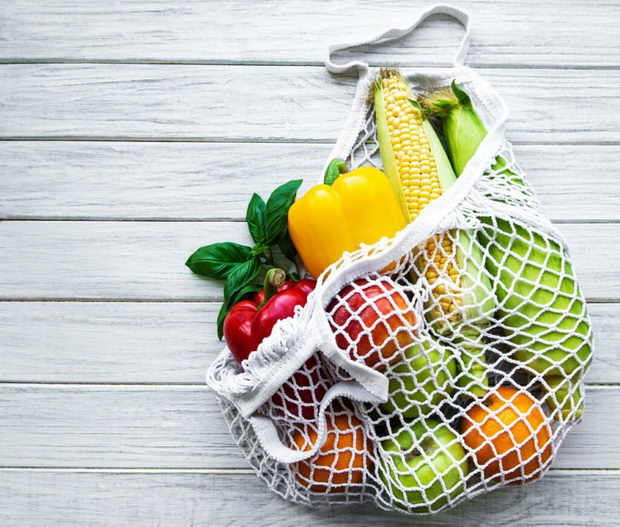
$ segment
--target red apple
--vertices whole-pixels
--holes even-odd
[[[361,278],[342,289],[331,302],[327,308],[330,318],[330,323],[338,347],[349,354],[352,359],[361,361],[367,365],[381,371],[399,359],[399,350],[403,350],[412,344],[416,323],[416,316],[412,307],[403,291],[393,280],[385,276],[375,280]]]

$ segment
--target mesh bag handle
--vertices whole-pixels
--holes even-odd
[[[341,43],[330,45],[328,49],[325,65],[328,70],[333,73],[342,73],[354,67],[358,68],[359,73],[368,71],[369,65],[365,62],[357,60],[342,64],[336,64],[332,59],[332,55],[336,52],[355,47],[368,44],[379,44],[398,39],[411,33],[425,20],[431,16],[437,14],[445,14],[450,16],[460,22],[465,28],[465,33],[461,41],[452,63],[456,66],[463,65],[465,57],[466,57],[470,46],[471,34],[469,24],[469,16],[467,12],[449,5],[438,4],[426,10],[419,15],[411,25],[405,28],[391,28],[372,38],[350,43]]]
[[[458,202],[469,190],[475,181],[501,149],[506,121],[509,113],[507,107],[495,90],[471,69],[462,65],[469,49],[471,40],[470,19],[469,14],[465,11],[449,5],[439,4],[424,10],[407,28],[391,28],[372,38],[354,42],[333,44],[328,47],[325,63],[326,69],[334,74],[343,73],[353,68],[357,68],[360,76],[349,116],[334,148],[326,162],[325,167],[333,157],[347,157],[357,139],[358,132],[362,128],[368,108],[368,94],[377,72],[364,61],[354,60],[340,65],[333,61],[332,55],[338,51],[368,44],[379,44],[397,39],[412,33],[426,19],[436,14],[445,14],[464,25],[465,31],[453,60],[453,67],[444,70],[447,84],[452,79],[461,76],[465,78],[475,77],[475,83],[483,88],[483,93],[477,93],[488,114],[496,116],[484,140],[460,177],[458,182],[451,190],[451,200]],[[430,210],[426,216],[431,216]],[[438,213],[434,210],[432,216]],[[462,187],[459,191],[455,187]]]

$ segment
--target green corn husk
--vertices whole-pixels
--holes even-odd
[[[486,267],[495,279],[498,304],[498,318],[503,326],[513,330],[508,339],[513,348],[515,358],[543,376],[543,387],[549,392],[547,401],[558,419],[579,419],[583,411],[583,395],[579,382],[590,362],[592,352],[591,329],[586,313],[585,301],[577,283],[571,264],[565,257],[563,249],[558,243],[518,223],[499,218],[485,217],[480,220],[488,227],[480,232],[479,240],[491,257],[486,259]],[[444,135],[455,172],[460,175],[487,133],[467,94],[453,82],[451,91],[442,90],[422,99],[421,105],[442,118]],[[501,171],[517,186],[525,186],[524,182],[508,169]],[[499,171],[506,166],[506,161],[498,156],[492,169]]]
[[[458,385],[475,397],[484,397],[487,392],[488,382],[488,370],[484,349],[482,330],[490,324],[490,319],[496,308],[489,277],[484,271],[483,255],[475,242],[475,232],[460,229],[456,235],[455,255],[456,267],[459,271],[458,284],[459,290],[451,293],[458,295],[459,313],[455,318],[439,310],[428,310],[427,315],[432,328],[461,350],[460,357],[462,365],[461,372],[457,379]],[[427,118],[423,118],[423,127],[429,140],[430,148],[438,166],[442,185],[442,193],[446,192],[457,179],[444,148],[431,123]]]
[[[466,230],[448,232],[442,237],[434,236],[427,242],[426,249],[430,254],[416,259],[417,276],[411,276],[414,280],[424,275],[430,286],[430,295],[425,307],[425,317],[433,331],[447,343],[462,350],[458,357],[461,371],[456,381],[463,391],[478,397],[486,396],[488,384],[487,368],[482,330],[489,325],[496,307],[489,276],[484,267],[482,254],[475,242],[476,233]],[[399,170],[399,159],[409,156],[413,161],[420,161],[420,152],[427,150],[436,165],[440,188],[440,193],[444,193],[456,180],[456,176],[446,153],[432,125],[414,101],[408,100],[412,95],[406,80],[397,72],[392,70],[381,70],[374,88],[374,96],[377,131],[383,168],[391,181],[405,213],[411,221],[415,220],[409,207],[411,195],[421,191],[420,187]],[[413,147],[408,140],[400,141],[401,133],[405,128],[411,132]],[[446,280],[440,284],[428,276],[432,272]],[[443,250],[449,263],[438,263],[442,254]],[[437,247],[445,242],[448,247]]]

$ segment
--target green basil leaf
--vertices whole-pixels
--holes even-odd
[[[240,264],[244,263],[250,258],[251,252],[251,247],[230,242],[219,243],[211,244],[200,248],[193,253],[186,262],[186,266],[190,268],[193,272],[214,279],[222,280],[227,278],[232,271]]]
[[[223,324],[228,313],[236,303],[244,299],[247,295],[255,293],[262,289],[262,285],[255,283],[249,283],[241,289],[227,302],[223,302],[217,318],[217,330],[218,338],[222,341],[223,333]]]
[[[217,320],[217,335],[219,340],[221,341],[223,337],[223,326],[225,319],[227,315],[230,310],[228,307],[226,302],[223,302],[218,313]]]
[[[226,279],[224,286],[224,297],[225,301],[232,299],[235,294],[254,279],[258,275],[261,266],[260,261],[256,258],[252,259],[237,265],[230,273]]]
[[[263,244],[265,237],[265,203],[261,197],[258,194],[254,193],[248,205],[246,215],[246,220],[250,234],[255,243],[259,245]]]
[[[294,263],[297,253],[296,249],[290,237],[288,229],[287,229],[282,237],[278,242],[278,246],[280,250],[284,255],[287,259]]]
[[[294,202],[297,191],[302,184],[302,180],[291,180],[274,190],[270,196],[266,204],[265,215],[265,231],[266,235],[265,244],[270,245],[276,243],[283,235],[287,228],[287,217],[289,208]]]
[[[256,278],[260,271],[261,265],[258,259],[252,259],[237,265],[230,273],[226,279],[224,287],[224,301],[220,310],[217,321],[218,327],[218,337],[221,339],[223,328],[223,323],[226,316],[234,304],[241,298],[243,290],[250,285],[256,285],[250,283]],[[247,294],[247,290],[243,294]]]

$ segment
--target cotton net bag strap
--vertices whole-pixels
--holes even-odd
[[[363,126],[368,108],[368,94],[378,70],[369,66],[366,62],[355,60],[341,64],[334,62],[333,55],[337,52],[364,45],[385,43],[409,35],[424,21],[433,15],[442,14],[450,16],[464,26],[465,33],[452,60],[452,68],[436,69],[419,69],[421,75],[434,76],[443,76],[447,80],[453,78],[464,78],[474,81],[477,92],[490,113],[494,115],[494,119],[485,138],[456,183],[447,194],[429,205],[416,221],[418,231],[427,221],[429,227],[438,225],[432,218],[442,218],[448,210],[452,210],[470,190],[474,183],[500,151],[504,137],[505,127],[509,112],[504,102],[490,85],[464,64],[470,46],[471,36],[469,16],[467,12],[449,5],[438,4],[424,11],[407,28],[392,28],[372,38],[356,42],[334,44],[329,46],[325,62],[327,70],[336,74],[344,73],[354,68],[359,71],[359,79],[351,110],[342,132],[326,163],[335,157],[346,158],[351,151]]]
[[[332,55],[337,52],[351,48],[369,44],[380,44],[401,38],[410,34],[424,21],[431,16],[438,14],[443,14],[451,16],[462,24],[465,28],[465,34],[462,39],[453,60],[454,66],[459,66],[463,65],[469,49],[471,38],[468,13],[464,11],[449,5],[438,4],[429,8],[421,13],[413,22],[411,25],[405,28],[391,28],[372,38],[351,43],[341,43],[329,45],[325,65],[328,70],[333,73],[343,73],[353,68],[357,68],[361,72],[367,72],[369,69],[369,65],[362,61],[356,60],[343,64],[337,64],[332,59]]]
[[[343,131],[333,151],[349,153],[357,137],[357,131],[361,128],[365,113],[368,90],[374,80],[376,71],[363,61],[354,60],[341,64],[334,62],[333,55],[338,52],[365,45],[378,45],[404,37],[413,33],[417,27],[428,18],[437,14],[444,14],[452,17],[464,26],[465,32],[452,62],[455,68],[462,67],[469,50],[471,38],[468,13],[452,6],[439,4],[423,11],[407,28],[391,28],[372,38],[354,42],[333,44],[328,47],[326,58],[324,63],[327,70],[335,74],[341,74],[353,69],[357,69],[359,73],[359,80],[351,111],[343,129]]]

